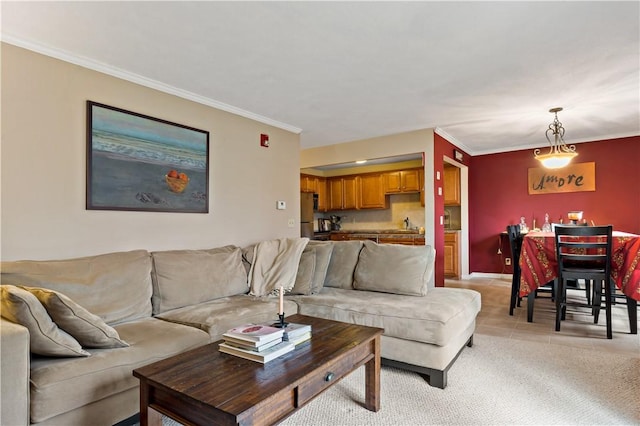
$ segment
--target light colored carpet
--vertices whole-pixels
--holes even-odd
[[[468,425],[535,424],[539,425],[566,424],[604,425],[621,424],[640,424],[640,355],[633,357],[595,350],[508,339],[485,335],[475,335],[473,347],[465,349],[450,370],[447,388],[443,390],[431,387],[419,375],[383,366],[381,374],[381,410],[374,414],[361,406],[364,396],[364,368],[359,369],[323,393],[281,424],[286,426],[299,425]],[[178,424],[164,417],[164,426],[174,426]]]

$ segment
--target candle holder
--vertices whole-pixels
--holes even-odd
[[[271,325],[278,328],[284,328],[288,326],[290,324],[286,322],[285,321],[285,316],[284,311],[282,314],[278,314],[279,321]]]

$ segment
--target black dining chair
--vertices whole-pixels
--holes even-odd
[[[510,302],[509,315],[513,316],[513,313],[516,306],[520,306],[520,301],[521,299],[519,295],[520,281],[521,270],[519,264],[520,255],[522,243],[522,236],[519,225],[507,225],[506,230],[511,249],[512,266],[513,270]]]
[[[612,338],[611,312],[612,306],[612,286],[611,269],[612,247],[612,226],[555,226],[555,241],[558,264],[558,275],[556,289],[556,331],[560,331],[560,321],[565,319],[567,305],[591,307],[594,318],[594,323],[598,322],[602,292],[604,290],[606,321],[606,330],[607,340]],[[577,302],[568,303],[566,297],[567,281],[582,279],[593,282],[593,291],[592,304],[584,304]]]
[[[513,315],[514,310],[516,306],[520,307],[521,297],[519,296],[520,290],[521,269],[519,265],[521,254],[521,250],[524,236],[520,233],[520,229],[519,225],[507,225],[506,229],[509,241],[511,247],[513,272],[510,302],[509,315]],[[553,288],[553,281],[552,281],[537,289],[527,296],[527,322],[533,322],[533,317],[535,298],[541,293],[549,292],[553,300],[554,295]]]

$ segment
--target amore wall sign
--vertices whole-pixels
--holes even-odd
[[[557,170],[551,170],[543,168],[528,168],[528,194],[534,194],[561,193],[571,192],[596,191],[595,172],[595,162],[588,162],[586,163],[576,163]]]

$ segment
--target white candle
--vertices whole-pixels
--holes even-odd
[[[277,312],[281,315],[284,314],[283,305],[283,286],[280,286],[279,297],[279,312]]]

